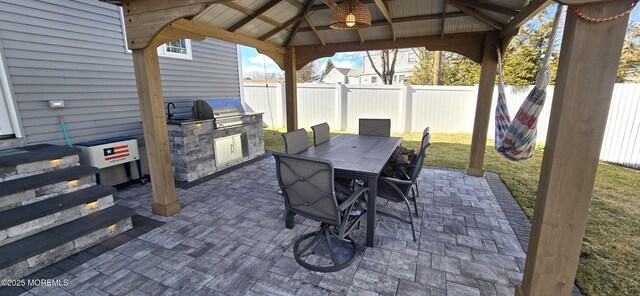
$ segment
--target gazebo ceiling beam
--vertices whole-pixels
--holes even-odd
[[[256,39],[242,34],[230,32],[222,28],[198,22],[188,21],[190,20],[180,19],[169,25],[172,27],[181,30],[190,32],[225,41],[253,47],[280,54],[285,54],[285,48],[274,44]]]
[[[306,17],[312,4],[313,4],[314,0],[307,0],[307,2],[303,10],[300,15],[301,15],[301,19],[297,22],[288,39],[286,43],[286,47],[290,47],[290,46],[298,31],[299,30],[304,18]]]
[[[445,34],[442,39],[440,34],[428,36],[402,38],[398,38],[394,43],[391,39],[376,40],[370,40],[363,44],[356,41],[352,42],[330,43],[325,46],[314,45],[296,46],[297,65],[298,69],[315,59],[324,57],[331,56],[338,52],[347,52],[388,49],[403,48],[424,47],[430,50],[441,50],[455,52],[463,55],[478,63],[482,61],[484,38],[485,32],[475,32],[471,33]]]
[[[311,19],[309,18],[311,17],[306,16],[305,19],[308,24],[310,29],[314,32],[320,42],[321,42],[322,46],[326,46],[326,44],[324,40],[324,38],[316,28]]]
[[[481,2],[476,0],[447,0],[450,2],[454,2],[471,7],[478,9],[482,9],[513,17],[520,12],[519,10],[506,7],[485,2]]]
[[[266,40],[281,31],[284,30],[292,25],[301,19],[302,19],[302,15],[296,15],[296,16],[281,25],[281,26],[274,29],[259,37],[258,39],[263,41]]]
[[[338,5],[332,0],[322,0],[325,5],[329,8],[333,10]],[[356,31],[360,40],[360,42],[362,45],[365,41],[364,37],[360,29],[356,30]]]
[[[168,1],[146,0],[123,0],[120,2],[125,15],[133,15],[145,13],[162,12],[170,11],[171,9],[182,8],[194,5],[205,5],[205,6],[213,4],[226,2],[234,0],[176,0]]]
[[[392,32],[393,40],[395,41],[397,36],[395,28],[393,23],[393,19],[389,10],[387,6],[381,1],[383,0],[374,0],[375,3],[378,8],[384,16],[388,23],[390,27]]]
[[[518,30],[522,26],[529,20],[545,9],[548,6],[553,3],[553,0],[533,0],[525,7],[510,21],[505,25],[503,30],[501,30],[500,38],[510,35],[514,30]]]
[[[251,15],[249,15],[229,28],[228,31],[232,32],[236,31],[256,18],[269,10],[281,2],[283,0],[272,0],[267,3],[258,9]]]
[[[247,15],[252,15],[256,12],[244,6],[238,4],[234,2],[224,2],[226,3],[222,3],[222,5],[235,10],[243,13]],[[255,17],[258,19],[275,27],[279,27],[283,24],[273,19],[262,14]],[[204,13],[206,13],[206,9],[205,12],[201,13],[200,15],[204,15]],[[197,15],[196,20],[198,17]]]
[[[495,29],[500,31],[503,29],[503,25],[499,22],[488,16],[475,10],[471,7],[454,1],[446,0],[451,5],[455,7],[463,12],[479,21],[488,25]]]
[[[442,20],[441,37],[442,38],[444,37],[446,28],[445,23],[446,25],[447,11],[446,13],[447,7],[447,1],[443,1],[443,5]],[[463,12],[462,14],[464,15]]]
[[[301,4],[301,3],[296,0],[286,0],[286,2],[287,2],[293,6],[294,6],[299,9],[303,8],[305,6]]]
[[[399,18],[393,19],[393,23],[399,23],[417,21],[441,19],[443,16],[443,14],[434,14],[418,16]],[[447,18],[463,17],[468,16],[462,12],[451,12],[453,13],[448,13],[444,15]],[[386,18],[381,20],[374,20],[371,25],[372,27],[379,26],[384,26],[388,24]],[[316,26],[315,29],[319,31],[326,30],[332,30],[328,25],[326,26]],[[299,32],[307,32],[313,30],[309,27],[300,28]]]
[[[320,10],[331,9],[329,6],[320,4],[321,5],[314,5],[309,9],[312,11]],[[374,0],[361,0],[359,1],[363,4],[367,4],[374,3]],[[323,1],[324,3],[324,0]]]

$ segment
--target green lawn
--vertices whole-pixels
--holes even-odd
[[[577,275],[578,284],[585,295],[640,295],[640,172],[600,162],[597,174],[590,212]],[[542,159],[542,151],[537,151],[535,156],[528,161],[518,162],[507,161],[492,149],[493,142],[488,142],[485,157],[485,170],[497,173],[512,193],[527,215],[532,218]],[[426,165],[464,169],[468,160],[471,138],[471,134],[432,134],[432,146],[427,149]],[[265,130],[265,147],[267,151],[284,151],[284,146],[281,134],[285,130]],[[404,138],[403,146],[414,149],[419,147],[421,134],[396,134]],[[309,132],[310,146],[312,143],[312,136]]]

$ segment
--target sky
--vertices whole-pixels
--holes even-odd
[[[270,73],[282,73],[278,65],[270,58],[258,53],[256,49],[251,47],[240,46],[241,50],[242,64],[243,76],[247,77],[252,72],[257,72],[261,74],[265,72]],[[338,53],[332,57],[323,58],[316,60],[320,72],[325,68],[328,59],[330,58],[335,66],[339,68],[361,68],[363,65],[363,60],[364,56],[359,52],[353,52],[349,53]]]
[[[278,73],[278,76],[282,75],[282,71],[276,63],[268,57],[258,53],[256,49],[251,47],[240,46],[241,50],[243,77],[247,77],[252,72],[257,72],[261,74],[266,73]],[[362,52],[351,52],[349,53],[338,53],[332,57],[323,58],[317,60],[319,72],[320,71],[324,70],[327,60],[330,58],[336,67],[341,68],[361,68],[366,57]],[[631,20],[635,22],[640,22],[640,9],[634,9],[631,14]],[[553,12],[549,14],[553,17]]]

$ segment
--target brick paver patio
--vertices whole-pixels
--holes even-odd
[[[297,216],[294,230],[285,229],[282,217],[284,206],[278,191],[273,158],[268,157],[188,189],[176,189],[184,208],[179,214],[168,218],[151,215],[151,188],[149,184],[132,186],[120,191],[116,203],[134,207],[139,214],[165,223],[157,223],[149,219],[140,218],[134,221],[134,230],[71,257],[33,275],[37,278],[55,278],[68,280],[68,287],[33,287],[24,295],[330,295],[514,295],[514,285],[521,280],[525,257],[525,253],[490,185],[485,178],[465,176],[460,170],[425,168],[420,176],[419,218],[415,219],[419,240],[413,243],[409,225],[379,217],[375,248],[364,248],[365,226],[358,230],[354,236],[361,250],[353,264],[341,272],[323,274],[309,271],[299,266],[292,257],[292,244],[298,236],[317,229],[318,224]],[[381,207],[407,212],[403,204],[387,204],[379,201]],[[498,194],[505,197],[502,189]]]

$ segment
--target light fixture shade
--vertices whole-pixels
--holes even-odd
[[[332,11],[331,18],[330,27],[334,29],[363,29],[371,26],[371,15],[368,8],[357,0],[345,0],[336,6]]]

